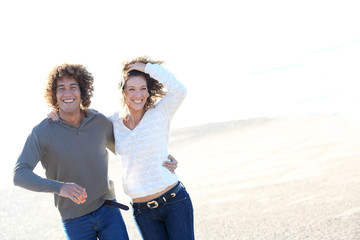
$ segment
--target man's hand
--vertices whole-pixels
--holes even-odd
[[[61,188],[60,191],[60,196],[69,198],[70,199],[77,204],[81,204],[85,202],[87,197],[86,190],[78,185],[74,183],[64,183]]]
[[[171,161],[165,161],[163,162],[163,166],[167,168],[170,172],[174,173],[177,167],[178,161],[171,155],[169,155],[168,158]]]

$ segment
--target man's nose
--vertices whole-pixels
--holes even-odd
[[[73,94],[74,90],[70,88],[66,89],[65,89],[64,93],[65,95],[69,95]]]

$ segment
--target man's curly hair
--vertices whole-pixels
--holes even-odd
[[[121,92],[121,100],[123,111],[121,114],[121,118],[125,118],[129,112],[129,110],[125,102],[125,94],[124,92],[126,83],[130,77],[139,76],[143,76],[146,80],[149,95],[150,95],[146,102],[144,106],[145,110],[147,110],[154,107],[157,100],[165,96],[168,93],[164,89],[163,85],[153,78],[148,74],[140,71],[134,70],[127,72],[126,70],[130,64],[138,62],[145,63],[158,64],[160,65],[164,63],[163,61],[157,61],[153,60],[146,56],[142,56],[133,59],[124,61],[122,64],[122,68],[121,72],[122,76],[119,83],[119,88]]]
[[[94,89],[93,84],[94,79],[91,73],[89,73],[85,67],[79,64],[69,64],[65,63],[58,66],[51,70],[48,76],[47,81],[45,92],[45,98],[49,106],[56,110],[59,110],[59,107],[56,96],[57,86],[57,82],[64,77],[70,77],[74,78],[79,85],[81,94],[81,108],[86,109],[90,106],[91,102],[91,98],[93,94]]]

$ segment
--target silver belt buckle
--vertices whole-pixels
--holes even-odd
[[[154,201],[147,202],[147,206],[148,208],[153,209],[157,208],[159,205],[157,201],[153,200]],[[150,206],[153,204],[154,204],[154,206]]]

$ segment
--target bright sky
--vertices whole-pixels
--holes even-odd
[[[360,101],[358,92],[354,86],[359,79],[360,53],[360,37],[357,1],[255,1],[188,1],[159,1],[114,1],[66,0],[61,1],[37,0],[13,0],[0,2],[0,24],[1,28],[0,53],[2,92],[0,97],[2,113],[2,145],[11,157],[7,161],[14,162],[28,134],[34,126],[44,118],[49,110],[46,105],[43,96],[45,78],[53,67],[64,62],[84,64],[95,77],[95,94],[91,106],[107,115],[117,110],[118,100],[117,85],[120,73],[120,63],[125,59],[141,55],[147,55],[166,62],[166,66],[188,89],[188,97],[174,118],[173,127],[180,127],[220,121],[261,117],[292,116],[322,113],[331,114],[357,114]]]

